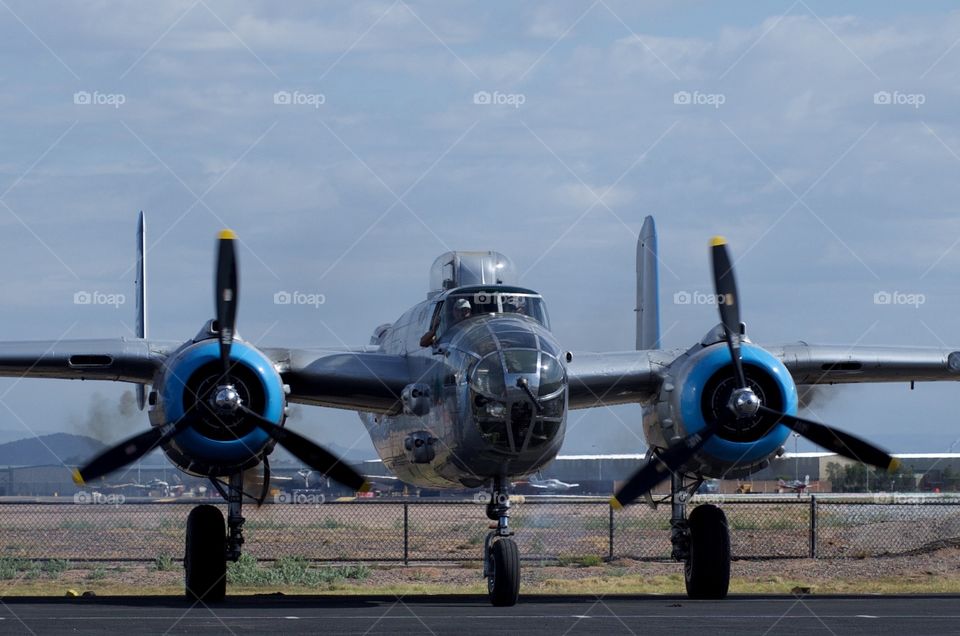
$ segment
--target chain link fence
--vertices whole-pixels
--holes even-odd
[[[394,500],[387,498],[341,502],[321,502],[316,499],[290,498],[287,502],[245,506],[244,551],[264,561],[291,555],[317,561],[385,562],[478,561],[488,526],[483,504],[468,500]],[[843,558],[914,554],[960,543],[960,499],[892,498],[848,499],[793,498],[771,499],[748,495],[739,500],[713,496],[694,499],[691,505],[704,502],[721,506],[730,525],[733,556],[738,559]],[[182,557],[186,516],[198,500],[150,501],[103,497],[81,503],[0,501],[0,557],[86,561],[152,561],[162,556]],[[511,523],[522,557],[529,560],[666,559],[671,555],[669,509],[634,505],[614,513],[605,499],[527,499],[513,505]],[[225,511],[222,500],[210,501]]]

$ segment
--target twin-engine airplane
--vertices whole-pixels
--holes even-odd
[[[649,446],[648,459],[610,500],[615,509],[633,502],[669,478],[673,558],[684,562],[687,593],[694,598],[723,598],[728,590],[731,545],[723,511],[714,505],[699,505],[687,517],[686,503],[705,478],[741,478],[764,467],[780,450],[792,430],[830,451],[876,466],[892,468],[897,462],[883,450],[848,433],[797,416],[797,385],[865,382],[960,380],[960,352],[939,349],[788,345],[762,348],[746,339],[732,267],[724,240],[715,237],[710,247],[721,322],[687,350],[660,348],[656,235],[652,218],[646,218],[638,243],[637,350],[612,353],[568,353],[552,335],[542,296],[517,285],[512,262],[497,252],[449,252],[433,262],[429,296],[392,323],[376,328],[370,346],[334,350],[258,348],[236,336],[238,281],[233,233],[224,230],[219,237],[215,284],[216,317],[185,343],[147,340],[144,232],[142,214],[138,234],[138,339],[0,343],[0,375],[121,381],[137,384],[141,407],[148,401],[151,429],[111,448],[75,472],[77,481],[96,479],[129,464],[159,445],[176,466],[190,474],[208,477],[227,503],[226,526],[219,508],[200,504],[188,515],[185,556],[186,594],[196,599],[217,600],[224,597],[226,562],[240,557],[244,498],[264,499],[269,483],[269,454],[278,443],[311,468],[358,491],[367,486],[362,476],[324,449],[284,426],[288,402],[357,410],[384,464],[402,481],[428,488],[486,488],[491,494],[485,513],[494,523],[483,545],[483,571],[493,605],[514,605],[519,595],[520,559],[509,523],[511,481],[532,475],[555,457],[563,441],[568,410],[627,403],[643,404],[643,432]],[[259,466],[259,480],[243,478]]]

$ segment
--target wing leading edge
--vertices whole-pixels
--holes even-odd
[[[960,350],[943,348],[813,345],[802,343],[774,346],[766,349],[783,362],[797,385],[897,382],[960,381]],[[577,353],[567,366],[570,397],[569,409],[579,409],[609,405],[644,402],[652,398],[658,390],[662,377],[661,372],[682,352],[676,351],[650,350],[607,353]]]
[[[274,360],[285,383],[290,386],[289,402],[377,413],[396,414],[402,411],[401,391],[409,384],[426,375],[427,369],[418,370],[410,366],[416,362],[409,358],[366,350],[340,350],[265,349],[264,353]]]
[[[404,387],[423,373],[413,373],[407,359],[359,348],[354,350],[332,350],[265,349],[264,353],[273,360],[283,379],[292,388],[288,400],[292,402],[379,413],[399,413],[402,409],[401,395]],[[116,338],[7,342],[0,342],[0,377],[97,380],[148,384],[153,382],[168,356],[183,344],[178,342]]]
[[[150,383],[169,353],[177,347],[180,343],[154,342],[138,339],[117,338],[113,339],[84,339],[40,341],[0,342],[0,377],[31,377],[114,381],[140,383]]]
[[[574,353],[572,359],[567,365],[570,409],[579,409],[610,405],[644,402],[652,398],[658,389],[661,381],[660,371],[679,355],[679,351],[648,350],[605,353]]]
[[[781,359],[798,385],[854,383],[929,381],[960,381],[960,351],[942,348],[890,347],[827,345],[810,345],[805,342],[768,348],[770,352]]]

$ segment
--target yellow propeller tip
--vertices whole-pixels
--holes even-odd
[[[366,493],[370,491],[372,488],[372,484],[369,482],[364,482],[358,490],[358,492],[362,493]]]
[[[619,510],[623,509],[623,505],[620,503],[616,497],[612,497],[609,502],[610,507],[614,509],[615,510]]]
[[[901,464],[900,460],[896,458],[893,458],[886,469],[890,473],[894,473],[900,468]]]
[[[81,486],[85,484],[84,480],[79,470],[75,468],[72,472],[72,480],[76,485]]]
[[[728,244],[725,238],[721,236],[714,236],[710,241],[710,246],[713,247],[722,246]]]
[[[229,229],[224,229],[219,232],[218,238],[221,240],[234,240],[238,237],[235,232]]]

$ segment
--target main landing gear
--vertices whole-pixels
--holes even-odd
[[[226,592],[227,561],[238,561],[243,543],[242,526],[245,520],[241,513],[244,494],[242,472],[230,477],[228,485],[212,478],[212,483],[227,502],[228,510],[226,525],[220,509],[212,505],[199,505],[192,509],[187,519],[184,560],[186,597],[190,600],[209,602],[218,602],[224,599]]]
[[[688,596],[693,599],[721,599],[726,597],[729,585],[731,556],[729,531],[725,515],[721,509],[711,504],[702,504],[693,509],[688,520],[686,513],[686,503],[703,481],[696,478],[689,483],[682,475],[674,473],[671,479],[671,530],[672,558],[684,563],[685,582]]]
[[[517,602],[520,584],[520,562],[518,548],[512,537],[513,533],[509,528],[510,502],[504,479],[499,478],[494,480],[491,497],[486,507],[487,517],[492,521],[496,521],[496,525],[491,525],[491,530],[485,538],[483,552],[483,576],[487,579],[489,600],[495,606],[513,606]]]

